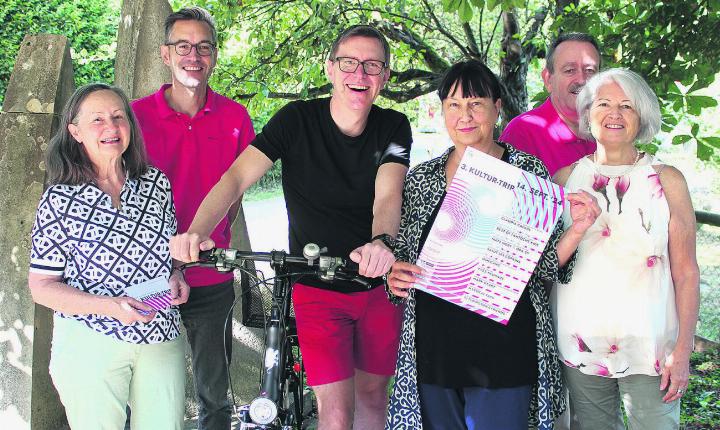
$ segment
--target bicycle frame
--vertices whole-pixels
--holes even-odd
[[[251,429],[275,429],[279,427],[272,423],[279,419],[281,430],[300,429],[302,424],[302,387],[302,364],[298,375],[295,371],[292,350],[294,343],[288,336],[291,304],[291,283],[283,255],[271,255],[270,264],[276,275],[272,293],[273,298],[266,328],[266,337],[260,393],[247,407],[247,414],[241,413],[241,421],[240,430]],[[291,392],[294,397],[294,410],[288,410],[289,399],[287,397]]]
[[[357,275],[356,270],[347,268],[351,264],[341,258],[320,256],[321,250],[316,244],[307,244],[303,250],[304,257],[292,256],[283,251],[273,251],[269,253],[244,252],[233,249],[217,249],[202,252],[201,257],[204,261],[189,263],[183,267],[201,266],[214,268],[220,271],[229,271],[242,267],[242,262],[247,260],[268,262],[275,273],[270,310],[265,326],[265,348],[259,395],[248,404],[240,407],[239,415],[240,421],[239,430],[301,430],[304,410],[303,399],[303,369],[302,362],[296,364],[293,346],[299,346],[289,323],[291,319],[291,275],[313,274],[330,281],[337,278],[356,281],[370,288],[370,284]],[[289,264],[302,264],[305,268],[298,273],[291,272]],[[294,403],[290,409],[290,396]],[[356,273],[351,276],[348,271]]]

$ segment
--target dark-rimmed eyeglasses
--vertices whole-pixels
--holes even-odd
[[[365,74],[370,75],[380,75],[387,65],[384,62],[376,60],[371,60],[361,61],[355,58],[349,57],[336,57],[334,61],[338,63],[340,70],[347,73],[354,73],[357,69],[359,65],[361,65]]]
[[[209,42],[201,42],[196,44],[192,44],[188,42],[184,41],[178,41],[164,44],[167,46],[174,46],[176,53],[181,56],[188,56],[194,47],[199,56],[209,56],[213,54],[215,50],[215,45]]]

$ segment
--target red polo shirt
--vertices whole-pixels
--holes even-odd
[[[499,140],[510,144],[516,148],[539,158],[547,167],[550,175],[554,175],[556,171],[563,167],[571,164],[583,157],[594,152],[596,148],[595,140],[587,140],[577,137],[561,118],[548,98],[541,106],[520,115],[511,120],[502,133]]]
[[[179,233],[185,232],[189,227],[201,202],[240,153],[245,149],[255,136],[251,121],[246,109],[238,103],[214,92],[208,87],[206,105],[193,117],[172,110],[165,99],[164,92],[171,84],[165,84],[155,93],[133,102],[132,107],[140,126],[151,163],[168,176],[172,187]],[[186,271],[185,277],[191,287],[214,285],[232,278],[232,274],[221,274],[212,269],[193,268]],[[217,247],[229,247],[231,234],[230,225],[226,216],[220,222],[211,235]]]

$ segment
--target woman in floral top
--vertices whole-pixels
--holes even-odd
[[[543,178],[549,177],[545,167],[538,159],[492,138],[500,107],[500,85],[494,74],[481,62],[469,61],[452,66],[441,82],[438,90],[446,127],[454,146],[440,157],[419,165],[410,172],[404,187],[401,223],[395,250],[397,260],[388,276],[388,287],[396,301],[405,300],[402,334],[394,386],[386,429],[510,429],[527,430],[529,421],[549,429],[554,419],[564,408],[559,366],[547,296],[542,280],[570,280],[566,271],[560,271],[570,260],[581,237],[600,211],[595,200],[585,191],[569,196],[574,224],[564,232],[558,224],[507,325],[502,324],[412,288],[421,269],[414,264],[466,148],[471,147]]]
[[[597,140],[597,152],[557,172],[555,181],[571,190],[586,190],[598,198],[602,213],[580,244],[572,281],[558,283],[552,298],[559,348],[572,409],[584,429],[624,429],[620,401],[622,397],[630,428],[657,429],[675,429],[679,427],[680,399],[687,388],[690,356],[698,311],[698,270],[695,251],[695,218],[686,183],[679,170],[659,163],[652,155],[638,151],[634,143],[650,141],[660,129],[660,112],[656,96],[640,76],[626,69],[611,69],[597,75],[584,87],[577,101],[581,132]]]

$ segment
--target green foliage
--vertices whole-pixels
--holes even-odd
[[[581,2],[576,6],[572,4],[552,23],[551,30],[559,29],[590,32],[597,37],[603,49],[604,67],[626,67],[643,75],[660,99],[662,111],[662,130],[667,133],[676,133],[681,130],[672,140],[674,145],[692,143],[696,145],[698,158],[706,161],[720,154],[720,140],[701,131],[700,116],[704,110],[718,105],[717,99],[700,93],[712,83],[720,69],[720,47],[711,35],[716,34],[720,26],[720,9],[708,1],[686,0],[661,1],[657,0],[623,1],[619,0],[591,0]],[[656,151],[657,143],[647,145]]]
[[[559,31],[589,31],[602,42],[605,67],[625,66],[644,75],[660,98],[663,110],[663,132],[671,134],[673,143],[695,147],[701,160],[720,159],[720,139],[714,125],[700,124],[700,114],[717,109],[718,99],[705,91],[720,70],[720,47],[712,36],[720,26],[719,0],[557,0],[550,2],[535,0],[338,0],[329,1],[313,0],[288,1],[280,0],[170,0],[174,9],[195,3],[208,9],[217,21],[221,46],[220,60],[210,84],[218,91],[246,104],[258,129],[289,99],[309,98],[330,94],[324,71],[330,42],[348,25],[368,22],[378,27],[390,39],[393,72],[379,103],[414,114],[415,97],[434,91],[437,79],[452,62],[473,57],[484,61],[497,72],[513,97],[502,97],[508,118],[530,105],[542,102],[547,95],[542,87],[526,83],[529,75],[535,80],[546,43]],[[0,33],[0,95],[4,90],[23,34],[42,31],[66,34],[72,42],[77,84],[96,80],[111,81],[120,0],[6,0],[0,3]],[[644,148],[654,152],[659,144],[655,141]]]
[[[64,0],[3,0],[0,4],[0,104],[4,98],[4,94],[15,62],[19,47],[25,35],[41,33],[61,34],[67,36],[71,44],[76,85],[97,81],[112,82],[114,75],[113,71],[115,52],[115,44],[119,15],[119,2],[115,0],[75,0],[71,2]]]
[[[698,429],[715,429],[720,428],[720,350],[715,349],[704,353],[692,353],[691,358],[691,374],[687,393],[683,396],[681,414],[681,422],[685,429],[691,430]]]

